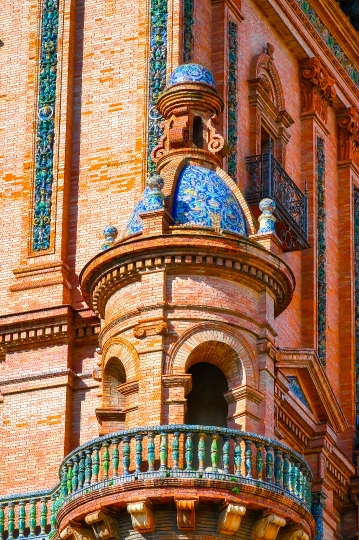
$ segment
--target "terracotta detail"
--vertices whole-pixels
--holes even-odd
[[[134,328],[133,333],[134,337],[138,338],[142,338],[154,335],[164,335],[168,333],[168,326],[167,321],[162,318],[156,318],[154,319],[147,319],[138,322],[137,326]]]
[[[144,534],[154,532],[155,528],[154,516],[150,506],[150,502],[146,499],[147,500],[141,501],[132,502],[127,505],[127,511],[131,514],[132,525],[134,529],[140,533]]]
[[[349,107],[337,115],[338,135],[338,161],[352,161],[359,167],[359,113],[357,108]]]
[[[236,504],[226,502],[220,513],[218,523],[218,533],[226,535],[231,536],[235,534],[239,530],[241,523],[242,517],[246,511],[246,507]]]
[[[177,525],[179,530],[187,531],[191,531],[195,530],[195,508],[198,503],[199,498],[197,497],[193,499],[184,499],[175,497],[175,501],[177,512]]]
[[[95,536],[95,540],[113,540],[111,539],[120,540],[120,531],[117,519],[109,514],[105,512],[101,511],[96,511],[86,516],[85,520],[88,525],[91,525]]]
[[[328,106],[331,106],[336,95],[336,91],[334,85],[335,81],[321,61],[317,56],[303,61],[300,66],[300,81],[301,103],[302,113],[316,113],[321,120],[327,122],[327,116]]]
[[[280,528],[286,526],[286,520],[280,517],[273,514],[269,514],[261,518],[254,524],[251,535],[251,540],[275,540]]]
[[[95,540],[95,536],[91,528],[79,527],[73,525],[69,525],[62,530],[59,535],[62,540]]]

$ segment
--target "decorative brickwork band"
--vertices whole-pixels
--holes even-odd
[[[325,122],[327,118],[328,105],[332,105],[336,92],[334,86],[334,79],[331,77],[319,58],[314,57],[306,60],[301,64],[300,73],[300,82],[301,104],[302,112],[306,113],[311,112],[315,112]]]
[[[359,447],[359,189],[354,187],[354,251],[355,273],[355,345],[356,369],[356,419],[357,441],[357,447]]]
[[[238,45],[237,38],[238,26],[233,22],[228,20],[228,40],[229,44],[228,51],[228,146],[229,150],[228,155],[228,174],[234,179],[236,179],[237,169],[237,128],[238,124],[237,111],[237,65]]]
[[[317,493],[312,493],[312,513],[316,526],[316,535],[314,540],[323,540],[324,538],[323,513],[323,509],[325,505],[325,501],[326,497],[323,493],[319,492],[315,492]]]
[[[33,232],[32,247],[33,251],[42,251],[50,248],[51,213],[53,178],[54,121],[56,92],[57,64],[58,18],[58,0],[43,0],[42,13],[41,45],[39,79],[38,116],[36,150],[36,167],[34,193],[33,224]]]
[[[194,0],[184,0],[184,12],[183,23],[184,27],[183,32],[183,61],[187,62],[193,59],[194,40],[193,29],[194,22]]]
[[[318,357],[324,366],[326,362],[326,306],[327,302],[326,265],[326,246],[325,205],[325,165],[324,142],[323,138],[317,137],[317,182],[318,204],[318,209],[317,228],[318,232],[317,243],[317,322],[318,342]]]
[[[345,161],[350,160],[359,166],[359,114],[357,109],[353,107],[349,107],[337,116],[338,130],[338,161]]]
[[[149,66],[149,104],[148,137],[148,172],[152,173],[156,171],[156,166],[151,157],[151,153],[157,144],[162,135],[162,131],[161,124],[163,120],[156,107],[158,96],[165,89],[166,83],[167,47],[167,23],[168,11],[167,0],[152,0],[151,5],[150,51]]]

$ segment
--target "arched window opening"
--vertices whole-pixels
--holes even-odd
[[[228,389],[227,379],[221,370],[215,365],[205,362],[195,363],[188,371],[192,376],[192,389],[187,398],[186,424],[199,425],[207,425],[221,427],[227,427],[228,405],[223,395]]]
[[[119,359],[115,358],[110,358],[106,364],[104,375],[104,385],[103,390],[104,404],[118,408],[125,408],[125,398],[118,390],[118,386],[126,382],[126,376],[124,368],[122,364]]]
[[[201,117],[199,116],[195,116],[193,122],[193,144],[199,148],[203,148],[203,122]]]

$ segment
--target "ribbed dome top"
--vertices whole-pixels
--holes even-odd
[[[201,65],[193,63],[179,65],[172,73],[170,77],[168,82],[168,86],[179,83],[191,82],[195,82],[204,83],[209,85],[215,88],[215,82],[212,73],[206,68]]]

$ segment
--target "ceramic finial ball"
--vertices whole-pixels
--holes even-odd
[[[105,240],[101,247],[102,250],[105,250],[112,246],[112,245],[115,241],[115,240],[118,235],[118,231],[116,227],[111,225],[108,226],[107,225],[103,231],[103,235],[105,238]]]

